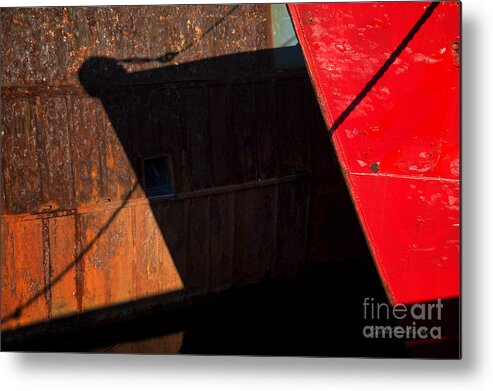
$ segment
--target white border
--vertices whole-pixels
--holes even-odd
[[[336,390],[406,390],[439,389],[456,390],[489,389],[493,383],[493,347],[492,343],[493,325],[493,255],[491,250],[493,243],[493,128],[490,124],[493,111],[493,87],[492,82],[493,66],[493,2],[486,0],[463,0],[463,120],[462,137],[463,145],[462,176],[463,196],[462,201],[463,219],[462,223],[463,241],[463,361],[279,358],[107,355],[75,354],[30,354],[0,353],[0,386],[2,390],[80,390],[87,391],[100,389],[121,390],[143,390],[166,389],[177,391],[190,389],[201,390],[249,390],[281,388],[285,390],[327,390],[330,385]],[[150,0],[144,1],[47,1],[3,0],[1,6],[109,5],[183,3],[182,1],[167,2]]]

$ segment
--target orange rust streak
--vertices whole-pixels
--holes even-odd
[[[48,220],[49,228],[50,258],[50,267],[51,271],[50,280],[50,284],[52,281],[52,277],[61,274],[69,265],[75,256],[75,220],[74,216],[66,216]],[[77,312],[76,287],[76,268],[71,268],[62,278],[58,283],[51,285],[51,316],[54,317]]]
[[[44,287],[45,282],[43,262],[43,251],[42,224],[40,220],[30,222],[8,223],[8,232],[2,232],[2,236],[7,237],[2,242],[2,254],[9,255],[3,259],[3,264],[11,266],[2,269],[2,318],[10,314]],[[48,318],[48,309],[45,296],[41,296],[28,307],[22,310],[17,317],[2,323],[2,330],[21,326]]]

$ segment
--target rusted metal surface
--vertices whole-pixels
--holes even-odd
[[[48,318],[48,310],[44,293],[46,271],[44,262],[42,222],[39,220],[30,222],[22,221],[2,222],[2,318],[17,310],[25,301],[41,292],[42,296],[23,311],[22,316],[16,316],[2,323],[3,328],[18,327]]]
[[[356,207],[389,297],[394,303],[408,303],[458,297],[460,288],[459,223],[459,127],[460,121],[459,98],[459,63],[458,54],[460,19],[460,2],[431,2],[346,3],[289,5],[290,10],[320,104]]]
[[[276,70],[271,46],[269,6],[245,5],[239,6],[10,9],[2,12],[3,43],[2,62],[3,143],[2,288],[2,326],[3,330],[159,296],[160,306],[270,278],[292,278],[309,264],[343,258],[348,249],[337,239],[327,243],[325,231],[346,233],[355,227],[350,203],[336,213],[323,206],[330,200],[344,198],[345,190],[334,159],[330,157],[330,145],[305,70]],[[164,154],[172,159],[174,196],[147,200],[143,187],[143,159]],[[170,63],[145,60],[180,51]]]
[[[121,201],[135,179],[127,157],[128,149],[123,146],[131,135],[124,132],[128,121],[134,120],[139,132],[134,138],[136,152],[145,154],[155,146],[155,140],[149,140],[159,134],[159,128],[172,122],[148,113],[144,108],[153,98],[155,111],[162,112],[160,90],[150,95],[147,89],[125,91],[122,96],[113,96],[108,99],[115,113],[110,119],[97,100],[89,99],[79,84],[78,73],[84,61],[95,56],[113,57],[118,59],[133,58],[154,58],[165,53],[179,53],[173,60],[173,65],[225,54],[262,49],[268,47],[270,36],[268,21],[269,6],[180,6],[174,7],[5,9],[2,13],[3,26],[2,83],[4,97],[22,94],[19,99],[5,100],[5,129],[17,129],[15,137],[6,136],[4,142],[5,184],[10,190],[3,209],[8,213],[35,212],[44,207],[67,209],[86,203],[93,203],[102,198]],[[194,104],[193,99],[203,100],[205,90],[200,88],[180,91],[180,104],[198,108],[204,106]],[[159,61],[141,64],[127,64],[125,69],[129,72],[158,67]],[[111,121],[117,121],[118,134],[111,130]],[[126,107],[129,92],[133,101],[133,107]],[[184,119],[201,120],[194,115],[183,115]],[[199,156],[191,156],[192,163],[198,163]],[[154,72],[140,72],[140,75],[152,75]],[[63,86],[61,90],[53,90],[53,86]],[[191,176],[203,176],[194,170]],[[196,126],[192,123],[184,126]],[[208,181],[201,177],[199,181]]]
[[[94,7],[8,8],[2,10],[3,29],[2,56],[2,82],[4,86],[78,84],[77,74],[84,61],[93,56],[103,56],[121,59],[139,59],[154,58],[171,53],[178,53],[170,64],[179,64],[216,56],[262,49],[270,47],[270,10],[268,5],[216,5],[196,6],[179,6]],[[161,63],[134,61],[138,64],[129,63],[129,71],[155,68]]]

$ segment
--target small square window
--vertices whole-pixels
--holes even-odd
[[[171,161],[170,156],[167,155],[161,156],[144,159],[144,183],[146,194],[149,197],[161,196],[173,194],[173,189],[171,169]]]

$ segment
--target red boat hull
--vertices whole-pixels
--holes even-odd
[[[459,124],[460,70],[459,66],[460,4],[456,2],[431,3],[413,2],[385,2],[381,3],[342,3],[289,5],[290,12],[321,107],[358,214],[383,282],[392,303],[413,303],[458,297],[460,289],[460,266],[459,157],[460,149]]]

